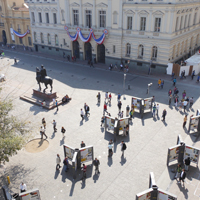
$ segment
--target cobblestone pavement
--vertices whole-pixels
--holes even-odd
[[[104,68],[98,67],[94,69],[80,63],[69,63],[56,60],[53,58],[46,58],[25,54],[6,51],[6,57],[0,60],[0,71],[6,75],[6,82],[0,83],[3,88],[2,97],[7,98],[12,98],[15,108],[12,113],[22,119],[30,123],[31,129],[31,138],[39,138],[39,128],[41,124],[41,119],[45,117],[47,124],[47,132],[49,139],[49,147],[42,152],[34,154],[26,152],[24,148],[16,155],[10,158],[10,162],[6,164],[5,176],[9,175],[11,179],[11,184],[9,187],[12,192],[19,192],[19,185],[22,180],[27,184],[28,189],[39,188],[41,194],[42,200],[59,199],[66,199],[66,197],[71,197],[71,199],[134,199],[136,194],[148,189],[148,184],[149,172],[154,172],[155,177],[158,187],[177,195],[181,199],[193,199],[198,198],[199,186],[199,168],[193,166],[188,174],[186,182],[186,189],[182,189],[173,179],[172,167],[166,167],[168,147],[175,146],[178,133],[190,145],[200,146],[199,139],[193,134],[189,134],[182,129],[184,113],[177,110],[173,107],[168,107],[167,92],[172,86],[169,76],[163,75],[165,82],[163,90],[157,88],[157,76],[142,76],[139,74],[128,73],[126,79],[126,89],[129,83],[132,90],[125,89],[123,94],[123,74],[114,71],[110,72]],[[141,120],[139,114],[135,113],[129,136],[126,138],[119,137],[114,146],[114,154],[112,159],[108,159],[107,152],[107,145],[109,140],[114,137],[112,133],[105,133],[103,128],[100,127],[100,120],[102,116],[103,106],[103,98],[100,106],[96,105],[96,96],[99,90],[104,98],[105,91],[111,92],[113,97],[112,104],[108,109],[113,117],[117,116],[118,111],[117,106],[117,97],[118,91],[126,97],[122,99],[122,111],[131,101],[131,96],[146,97],[146,87],[151,81],[153,85],[150,89],[150,96],[154,95],[156,98],[156,102],[160,104],[160,109],[158,117],[153,121],[150,113],[145,114],[144,120]],[[56,161],[56,154],[59,153],[63,159],[64,154],[62,145],[65,143],[71,146],[78,148],[82,140],[88,145],[93,145],[95,157],[99,159],[101,163],[100,168],[100,175],[95,175],[92,165],[88,164],[87,178],[85,184],[80,180],[81,175],[80,171],[76,180],[74,181],[70,172],[65,173],[62,169],[59,173],[55,171]],[[61,97],[67,93],[73,99],[70,103],[59,107],[58,113],[55,110],[47,111],[42,108],[20,100],[18,96],[28,93],[32,93],[32,89],[38,87],[35,78],[35,68],[43,63],[47,70],[47,74],[54,79],[53,88]],[[193,96],[195,100],[194,106],[192,110],[186,110],[189,115],[194,114],[199,107],[199,86],[195,84],[195,80],[192,81],[188,79],[177,83],[180,93],[185,89],[188,96]],[[83,108],[84,102],[90,106],[90,117],[81,123],[80,108]],[[125,157],[121,159],[121,153],[119,143],[123,138],[127,144],[127,149],[125,152]],[[161,120],[161,112],[165,107],[167,110],[166,125]],[[57,121],[58,131],[55,135],[53,132],[53,128],[51,123],[54,118]],[[66,127],[66,136],[63,140],[60,130],[61,126]],[[20,62],[16,65],[13,64],[13,59],[16,56]],[[4,176],[2,176],[1,183],[3,184]]]

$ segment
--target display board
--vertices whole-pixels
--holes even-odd
[[[140,110],[140,104],[141,98],[136,97],[132,97],[131,108],[133,104],[134,105],[134,109],[141,111]]]
[[[199,122],[199,120],[200,116],[193,116],[195,117],[191,117],[190,122],[190,130],[193,129],[197,129]]]
[[[19,196],[20,198],[18,199],[23,200],[41,200],[40,196],[39,191],[38,189],[33,189],[35,190],[26,191],[28,192],[20,193]]]
[[[152,109],[152,103],[153,97],[149,98],[145,98],[144,101],[144,111],[147,111],[148,109],[148,111]]]
[[[93,146],[86,146],[88,147],[81,148],[79,149],[81,158],[81,163],[88,162],[88,161],[92,161],[93,159]]]
[[[197,109],[196,116],[199,116],[200,114],[200,109]]]
[[[136,200],[151,200],[151,192],[154,190],[151,188],[147,190],[136,195]]]
[[[178,160],[179,153],[179,149],[180,145],[176,145],[176,146],[168,148],[168,163],[173,161]]]
[[[74,156],[75,149],[65,144],[63,145],[64,149],[64,153],[66,158],[67,156],[69,160],[72,160],[73,158],[73,154]]]
[[[109,116],[106,116],[106,123],[107,129],[112,130],[114,130],[115,119]]]
[[[119,121],[119,130],[123,130],[123,128],[127,126],[128,124],[129,126],[129,117],[125,117],[127,118],[121,118]]]
[[[184,159],[185,159],[189,157],[190,157],[191,162],[196,163],[194,164],[198,164],[198,163],[200,151],[200,149],[196,148],[192,146],[187,145],[185,146]]]
[[[160,189],[159,188],[158,193],[157,200],[177,200],[177,197],[176,196],[169,193]]]

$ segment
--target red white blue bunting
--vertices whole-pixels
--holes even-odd
[[[28,30],[23,34],[18,33],[18,32],[13,29],[13,33],[20,38],[26,37],[25,36],[29,33],[31,32]]]
[[[90,34],[89,32],[88,37],[85,38],[82,33],[80,28],[78,26],[76,30],[77,30],[77,31],[74,36],[70,35],[69,31],[67,26],[64,27],[64,28],[67,32],[67,33],[69,36],[71,40],[71,41],[75,41],[79,38],[78,37],[84,42],[89,42],[91,39],[91,37],[95,40],[97,44],[102,44],[104,42],[105,38],[105,37],[108,33],[108,30],[106,29],[104,30],[102,35],[97,39],[96,38],[93,32],[93,29],[90,29]]]

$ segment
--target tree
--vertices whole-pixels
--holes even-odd
[[[17,151],[21,149],[25,143],[26,141],[26,133],[28,133],[28,128],[26,127],[26,123],[18,119],[14,116],[10,115],[10,111],[13,110],[12,100],[1,100],[0,98],[0,164],[2,163],[9,162],[9,157],[14,156],[12,155],[17,154]]]

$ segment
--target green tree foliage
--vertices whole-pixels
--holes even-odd
[[[9,162],[9,157],[10,157],[18,152],[17,151],[21,149],[23,146],[25,142],[26,134],[28,131],[26,124],[26,123],[21,121],[9,113],[13,108],[12,101],[8,100],[1,100],[0,98],[0,164],[2,163]]]

